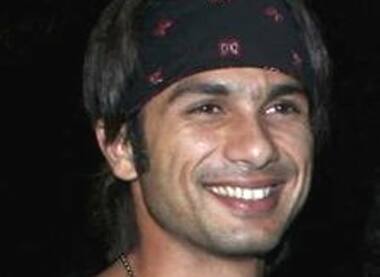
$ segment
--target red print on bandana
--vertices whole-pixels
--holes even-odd
[[[170,28],[174,26],[174,21],[169,19],[162,19],[158,21],[153,31],[153,35],[158,37],[162,37],[166,36]]]
[[[225,39],[221,41],[220,41],[218,46],[219,50],[219,55],[222,57],[229,57],[240,56],[241,52],[241,48],[240,43],[237,39]]]
[[[164,80],[163,76],[163,72],[162,69],[158,69],[158,70],[148,76],[148,80],[151,84],[156,85],[157,85],[163,82]]]
[[[274,21],[274,22],[278,23],[283,21],[284,19],[283,15],[280,13],[278,9],[272,6],[269,6],[264,10],[264,14],[269,17],[271,17]]]
[[[292,51],[292,61],[293,65],[298,66],[302,65],[303,60],[302,59],[299,54],[295,51]]]

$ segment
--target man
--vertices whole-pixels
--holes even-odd
[[[85,104],[93,122],[99,144],[111,171],[99,188],[101,212],[96,214],[99,225],[103,225],[109,246],[108,259],[116,261],[98,276],[264,276],[266,256],[280,243],[284,233],[305,202],[310,186],[315,139],[319,139],[326,123],[325,102],[327,92],[328,62],[325,49],[314,24],[302,3],[295,1],[273,0],[229,0],[155,1],[121,0],[112,3],[105,11],[91,38],[84,71]]]

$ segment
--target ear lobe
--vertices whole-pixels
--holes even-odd
[[[109,165],[114,175],[119,178],[126,181],[134,181],[137,177],[137,173],[134,162],[133,155],[133,150],[131,144],[125,139],[126,129],[121,130],[117,138],[113,141],[107,144],[105,134],[104,125],[101,121],[95,128],[96,136],[99,146]]]

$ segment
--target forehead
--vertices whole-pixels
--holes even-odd
[[[226,68],[220,69],[206,71],[202,72],[183,78],[172,85],[170,88],[173,89],[183,86],[187,84],[199,82],[215,82],[228,85],[234,87],[244,86],[253,88],[262,86],[273,85],[286,82],[299,83],[297,80],[289,75],[282,73],[278,71],[274,71],[258,68]]]
[[[260,103],[265,100],[272,99],[285,95],[299,95],[308,98],[301,83],[291,76],[278,72],[271,71],[259,68],[251,68],[227,68],[205,71],[185,77],[175,82],[165,89],[159,92],[149,100],[144,106],[143,111],[161,109],[161,112],[165,111],[168,106],[180,99],[189,99],[200,96],[223,96],[232,97],[238,99],[243,99]]]
[[[215,94],[215,92],[223,93],[241,96],[245,94],[251,97],[256,98],[264,97],[274,90],[280,90],[290,92],[295,92],[305,94],[304,86],[294,78],[289,75],[276,71],[272,71],[259,68],[223,68],[225,69],[220,69],[205,71],[183,78],[179,80],[160,93],[164,95],[180,96],[189,92],[197,92],[197,91],[208,94]],[[241,93],[232,93],[234,92],[239,92]]]

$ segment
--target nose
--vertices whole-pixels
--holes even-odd
[[[241,118],[235,122],[228,133],[224,148],[224,152],[225,158],[234,163],[240,163],[256,169],[260,169],[267,166],[278,158],[278,150],[274,140],[273,134],[267,129],[269,128],[258,119],[253,118],[245,119]]]

